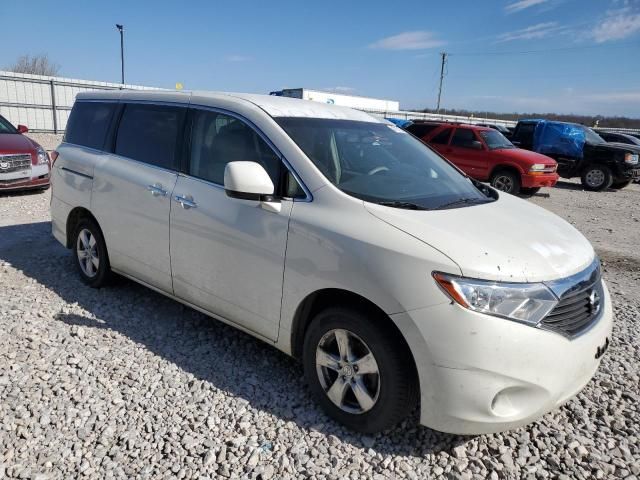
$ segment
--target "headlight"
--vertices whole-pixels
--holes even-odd
[[[484,314],[505,318],[534,326],[549,314],[558,303],[557,297],[542,283],[504,283],[473,279],[436,272],[432,274],[444,292],[454,301],[463,307]]]
[[[552,173],[556,171],[557,165],[535,164],[533,164],[529,169],[529,173],[536,175],[534,174]]]
[[[38,147],[37,152],[37,164],[39,165],[48,164],[49,162],[49,158],[47,152],[43,149]]]
[[[637,164],[638,162],[639,157],[638,154],[626,153],[624,159],[625,163],[630,164]]]

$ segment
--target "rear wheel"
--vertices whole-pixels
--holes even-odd
[[[102,234],[99,228],[95,222],[88,218],[83,218],[78,223],[75,230],[73,248],[75,256],[76,265],[83,282],[94,288],[99,288],[106,285],[111,278],[111,274],[108,256],[105,242]]]
[[[490,181],[492,187],[498,190],[515,195],[516,195],[520,192],[521,186],[520,175],[510,170],[502,170],[493,174]]]
[[[344,308],[330,308],[319,313],[312,321],[305,336],[303,351],[303,360],[305,375],[312,395],[329,415],[349,428],[363,433],[372,433],[388,429],[399,422],[411,413],[417,402],[418,388],[414,366],[407,347],[398,337],[397,333],[376,319],[357,311]]]
[[[620,189],[622,189],[626,187],[631,184],[632,180],[624,180],[626,181],[614,182],[611,184],[611,188]]]
[[[612,186],[613,178],[611,170],[607,166],[595,164],[587,167],[583,172],[581,178],[581,182],[585,189],[592,191],[602,191]]]

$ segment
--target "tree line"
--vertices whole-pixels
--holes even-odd
[[[510,113],[488,112],[484,111],[480,112],[462,109],[449,109],[445,110],[441,109],[440,113],[449,115],[466,116],[471,116],[479,118],[486,118],[515,121],[526,118],[542,118],[552,120],[575,123],[593,127],[614,128],[640,129],[640,118],[632,118],[621,116],[578,115],[574,114],[544,113],[520,113],[514,112]],[[432,109],[423,109],[419,112],[430,113],[439,113]]]

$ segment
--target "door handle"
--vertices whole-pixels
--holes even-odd
[[[157,184],[149,185],[147,187],[147,191],[151,192],[152,195],[158,197],[156,196],[160,196],[164,197],[167,195],[167,191],[163,189],[161,184]]]
[[[174,199],[178,204],[179,202],[184,209],[196,208],[197,206],[196,202],[192,199],[194,198],[190,196],[175,195]]]

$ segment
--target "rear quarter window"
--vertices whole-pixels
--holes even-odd
[[[116,109],[116,103],[98,102],[76,102],[69,117],[65,135],[65,142],[96,149],[103,149],[106,136],[111,120]]]
[[[163,105],[130,103],[126,105],[119,123],[115,146],[115,154],[163,168],[170,169],[177,169],[180,145],[179,139],[186,113],[186,108]]]

